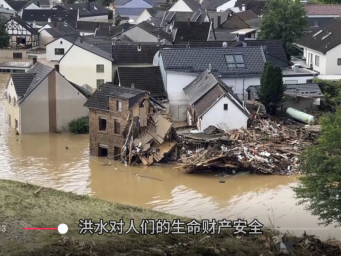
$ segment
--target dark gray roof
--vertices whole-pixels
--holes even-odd
[[[31,33],[35,35],[38,35],[38,30],[34,28],[26,22],[18,17],[13,17],[7,21],[7,23],[11,23],[12,20],[16,22],[24,28]]]
[[[79,47],[95,54],[108,60],[113,61],[112,54],[103,50],[98,47],[93,45],[93,44],[88,43],[80,38],[79,38],[74,42],[74,46],[75,45]]]
[[[12,7],[12,9],[16,10],[14,11],[19,11],[24,8],[31,4],[33,2],[27,1],[6,1],[6,3]]]
[[[60,5],[60,6],[67,10],[79,10],[79,16],[82,17],[86,17],[101,16],[108,15],[108,10],[106,9],[98,3],[96,2],[87,2],[83,3],[65,4]]]
[[[34,78],[30,84],[26,91],[18,101],[19,104],[23,102],[30,94],[36,87],[38,87],[41,82],[49,75],[52,70],[54,70],[52,67],[45,65],[39,62],[37,62],[33,67],[26,71],[26,74],[35,74]]]
[[[112,36],[114,36],[121,32],[126,31],[131,27],[132,27],[132,24],[128,24],[128,23],[118,26],[98,27],[95,31],[94,37],[101,38],[108,38]]]
[[[116,42],[115,45],[112,45],[112,55],[114,59],[114,64],[152,64],[155,55],[160,49],[167,48],[183,48],[187,46],[183,45],[162,45],[154,43],[147,43],[125,42]],[[139,52],[138,48],[139,44],[141,49]]]
[[[113,26],[113,22],[105,22],[87,21],[77,21],[76,24],[76,29],[83,32],[90,32],[94,33],[97,28],[104,29],[104,30],[108,30],[110,29],[108,28]]]
[[[145,21],[142,22],[136,25],[138,27],[155,36],[160,38],[160,40],[165,39],[169,42],[171,43],[173,41],[172,39],[172,35],[165,32],[160,28],[154,26]]]
[[[33,21],[40,22],[47,22],[49,17],[50,17],[52,21],[67,21],[68,25],[75,26],[77,18],[78,12],[78,10],[65,10],[43,9],[24,9],[22,13],[22,18],[23,20],[33,22]]]
[[[258,0],[237,0],[235,4],[235,8],[236,7],[242,8],[242,5],[245,4],[246,10],[251,10],[258,15],[262,15],[262,11],[264,10],[266,1]]]
[[[90,92],[86,89],[83,87],[69,81],[68,81],[71,85],[83,95],[88,98],[89,97],[91,96],[91,92]]]
[[[311,83],[313,84],[285,84],[286,90],[285,88],[284,94],[285,96],[290,97],[298,97],[296,96],[311,98],[319,98],[323,97],[323,94],[318,85],[318,84]],[[250,94],[250,100],[254,100],[252,99],[258,100],[259,98],[257,92],[257,90],[261,87],[259,86],[250,86],[246,89]]]
[[[120,14],[120,16],[124,17],[126,16],[130,17],[128,16],[138,16],[146,9],[144,8],[130,8],[120,7],[116,7],[115,11],[115,15]]]
[[[228,47],[226,48],[206,48],[162,49],[161,52],[164,68],[167,70],[192,73],[201,73],[211,65],[213,74],[219,77],[221,76],[228,77],[242,77],[259,76],[262,74],[265,61],[264,53],[261,47]],[[242,55],[245,66],[244,68],[234,68],[228,67],[225,59],[227,54],[237,54]]]
[[[165,89],[160,69],[160,67],[118,67],[117,72],[118,78],[121,86],[127,87],[131,87],[132,83],[136,87],[134,88],[149,92],[151,97],[158,99],[168,99]]]
[[[78,38],[80,36],[76,35],[72,35],[68,36],[64,36],[58,37],[53,40],[45,45],[45,46],[61,38],[64,39],[73,44]]]
[[[236,29],[228,29],[220,28],[216,28],[214,29],[216,40],[226,40],[230,41],[231,40],[235,40],[236,36],[236,34],[234,34],[230,33],[238,30]]]
[[[110,54],[111,56],[112,52],[112,41],[110,39],[96,38],[90,37],[92,36],[86,37],[87,36],[83,37],[83,41],[91,45],[95,46],[100,49]]]
[[[288,59],[282,44],[281,40],[245,40],[244,42],[249,46],[263,46],[263,48],[265,55],[267,61],[271,63],[280,67],[288,67],[289,65]]]
[[[183,22],[175,21],[174,24],[174,29],[176,29],[176,32],[174,40],[176,42],[201,41],[208,40],[209,36],[210,29],[211,23],[209,22]]]
[[[37,5],[39,1],[40,6],[50,6],[51,5],[50,0],[31,0],[31,2],[35,3]]]
[[[222,48],[224,43],[228,43],[227,44],[228,47],[232,47],[243,46],[243,42],[241,41],[237,41],[231,40],[229,41],[197,41],[179,42],[174,42],[174,45],[181,45],[186,46],[190,48],[198,47],[205,48],[218,47]]]
[[[51,28],[46,28],[45,30],[51,35],[55,38],[58,38],[64,36],[79,36],[79,32],[71,26],[68,24],[64,22],[55,22],[49,26],[51,26]]]
[[[211,22],[213,18],[213,24],[214,28],[218,28],[219,27],[221,23],[225,22],[228,18],[228,17],[231,12],[228,8],[226,11],[219,12],[213,11],[208,11],[206,12]],[[220,23],[218,26],[218,17],[220,17]]]
[[[8,18],[0,13],[0,23],[1,21],[4,25],[9,19]]]
[[[133,0],[115,0],[114,4],[115,6],[116,7],[123,6],[132,1]],[[155,1],[151,0],[142,0],[144,1],[152,6],[156,5],[155,4]]]
[[[191,22],[197,22],[195,21],[202,22],[204,21],[206,16],[206,12],[201,11],[193,12],[169,12],[169,11],[164,14],[161,26],[164,26],[174,21],[185,21],[187,22],[189,18]]]
[[[11,76],[18,98],[22,97],[26,92],[33,80],[36,75],[35,73],[13,73]]]
[[[337,18],[331,21],[317,32],[313,32],[309,33],[296,41],[297,44],[308,48],[325,54],[328,51],[341,44],[341,35],[340,31],[341,25],[341,19]]]
[[[229,87],[222,81],[207,70],[205,70],[193,81],[183,89],[186,96],[189,101],[190,105],[193,105],[196,112],[197,116],[201,116],[203,114],[216,103],[218,98],[224,95],[230,99],[245,115],[248,115],[247,111],[243,108],[241,103],[237,96],[233,92],[232,88]]]
[[[126,100],[129,100],[129,107],[132,107],[140,98],[144,96],[145,92],[146,91],[119,86],[114,85],[109,83],[105,83],[107,84],[102,84],[93,94],[84,105],[86,107],[90,109],[95,109],[108,110],[109,108],[109,98],[112,97],[118,98]]]
[[[216,8],[228,2],[230,0],[204,0],[202,3],[202,8],[206,10],[216,10]]]

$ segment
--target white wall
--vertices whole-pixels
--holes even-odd
[[[128,8],[152,8],[153,6],[142,0],[134,0],[129,2],[123,6],[121,7]]]
[[[68,80],[76,84],[81,86],[85,84],[89,85],[96,90],[97,86],[97,79],[104,79],[104,82],[112,82],[112,61],[108,60],[90,52],[79,47],[75,45],[70,48],[67,54],[66,53],[60,62],[60,73]],[[96,73],[96,64],[104,64],[104,73]],[[77,65],[74,64],[77,63]]]
[[[101,16],[84,17],[80,17],[79,20],[80,21],[100,21],[107,22],[108,20],[108,15],[103,15]]]
[[[309,76],[305,76],[289,77],[284,77],[283,75],[283,80],[284,84],[298,84],[307,83],[307,80],[311,80],[315,78],[314,77],[313,75]]]
[[[20,133],[32,133],[49,132],[49,114],[48,91],[48,76],[42,82],[25,100],[25,101],[20,104],[20,110],[21,128]]]
[[[72,45],[73,44],[66,40],[61,38],[62,39],[58,39],[51,43],[46,46],[46,60],[49,61],[59,61],[62,57],[64,55],[56,55],[55,53],[55,49],[59,48],[63,48],[65,53],[69,50]]]
[[[11,128],[15,129],[15,120],[19,121],[18,122],[18,129],[20,132],[20,121],[19,108],[17,102],[14,106],[14,102],[18,99],[15,89],[12,79],[10,79],[7,89],[7,100],[6,98],[5,102],[6,116],[7,114],[6,120],[8,120],[8,115],[10,115],[11,121],[10,120]],[[11,102],[8,101],[8,97],[11,96]]]
[[[326,75],[340,75],[341,73],[341,66],[338,66],[337,63],[337,59],[340,58],[341,58],[341,45],[338,45],[338,46],[332,49],[326,53]]]
[[[63,128],[68,129],[68,125],[73,119],[88,115],[88,109],[83,106],[88,99],[76,89],[62,76],[56,71],[56,95],[57,103],[56,105],[57,129],[63,130]]]
[[[242,127],[247,128],[247,123],[248,117],[229,99],[225,95],[209,109],[202,117],[201,123],[201,127],[200,131],[202,131],[211,125],[219,125],[221,128],[230,130],[233,129],[238,129]],[[228,104],[228,110],[224,110],[224,104]]]
[[[231,0],[222,5],[217,7],[217,12],[221,12],[227,10],[229,8],[235,7],[236,0]]]
[[[151,17],[152,17],[148,11],[146,10],[144,10],[136,20],[136,22],[135,20],[136,24],[138,24],[149,19]]]
[[[46,48],[46,46],[45,45],[50,42],[54,40],[54,39],[46,30],[42,30],[39,34],[39,47],[42,48]]]
[[[256,85],[260,85],[260,77],[251,77],[249,78],[245,78],[243,87],[243,78],[222,78],[221,80],[228,86],[232,87],[234,92],[241,98],[239,99],[243,99],[243,89],[244,87],[245,99],[247,99],[247,94],[246,90],[249,86]]]
[[[307,48],[305,52],[306,56],[306,63],[308,66],[312,63],[313,65],[313,70],[320,72],[322,74],[326,74],[326,56],[323,54],[319,52]],[[315,56],[319,56],[320,57],[319,62],[319,66],[316,66],[315,63]],[[312,54],[312,62],[311,61],[309,56]]]
[[[172,12],[176,11],[179,12],[191,12],[194,10],[191,10],[183,0],[180,0],[178,1],[167,11]]]

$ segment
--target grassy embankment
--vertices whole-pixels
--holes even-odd
[[[165,219],[172,220],[179,217],[163,213],[134,207],[111,203],[86,196],[80,196],[72,193],[68,193],[45,188],[35,194],[39,187],[28,184],[4,180],[0,180],[0,226],[5,225],[7,230],[0,234],[0,255],[70,255],[198,255],[261,255],[265,256],[277,254],[271,239],[275,232],[267,231],[262,236],[251,236],[237,237],[232,235],[233,230],[227,230],[219,235],[137,235],[133,233],[126,235],[108,234],[80,235],[79,219],[91,219],[97,223],[101,218],[106,221],[124,219],[126,229],[130,219],[135,219],[135,226],[140,224],[142,219]],[[62,236],[55,230],[22,230],[23,227],[56,227],[62,223],[68,224],[69,232]],[[312,254],[306,249],[298,246],[293,249],[293,255],[322,255],[320,254]],[[296,237],[288,237],[295,243]],[[180,218],[185,222],[189,219]]]

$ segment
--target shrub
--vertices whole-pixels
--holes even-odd
[[[83,117],[81,117],[73,120],[69,123],[69,127],[71,132],[77,134],[85,134],[89,133],[89,117],[87,116]]]

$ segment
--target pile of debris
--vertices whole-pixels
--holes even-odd
[[[219,137],[216,133],[214,139],[209,139],[210,146],[203,148],[199,148],[192,151],[190,150],[180,156],[181,166],[175,168],[182,168],[185,173],[190,173],[204,170],[210,168],[225,168],[226,170],[249,171],[252,173],[273,174],[271,173],[292,174],[299,172],[299,161],[298,157],[302,149],[313,143],[320,129],[320,126],[307,126],[291,127],[274,121],[257,119],[253,123],[251,129],[245,129],[233,130],[226,132],[222,131]],[[195,141],[196,137],[193,135],[182,135],[182,140]],[[197,140],[202,140],[199,135]],[[182,151],[186,151],[184,147]]]

